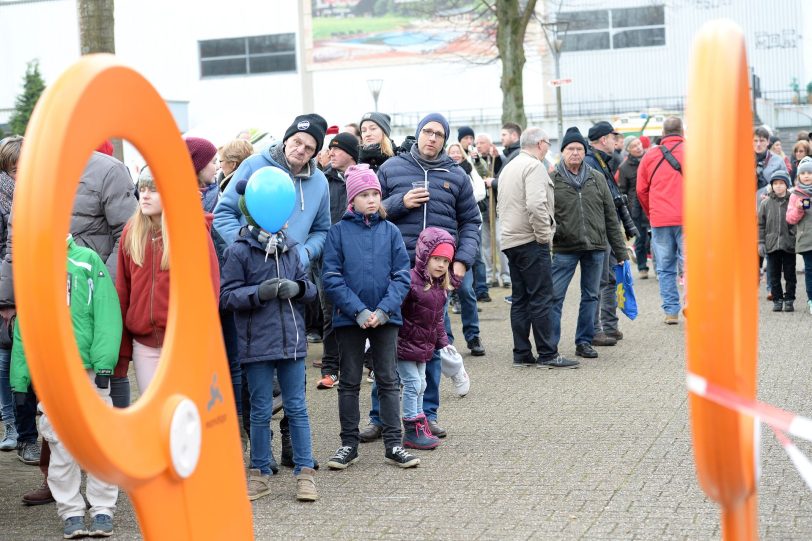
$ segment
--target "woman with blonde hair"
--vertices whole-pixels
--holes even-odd
[[[381,113],[375,112],[371,112],[363,115],[360,123],[360,127],[362,143],[359,158],[359,163],[367,163],[373,171],[377,172],[378,168],[389,158],[395,155],[395,151],[390,136],[391,130],[387,116]]]
[[[222,146],[218,151],[218,155],[220,163],[220,170],[218,173],[216,181],[219,187],[220,193],[224,192],[234,173],[243,161],[254,153],[253,145],[249,141],[242,139],[235,139]]]

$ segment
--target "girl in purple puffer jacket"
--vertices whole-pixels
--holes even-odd
[[[402,405],[404,432],[403,443],[404,447],[420,449],[434,449],[441,441],[432,434],[422,409],[424,392],[426,387],[426,364],[432,357],[435,350],[448,346],[449,342],[444,325],[444,313],[449,291],[453,290],[449,266],[454,257],[455,245],[453,237],[447,231],[430,226],[419,234],[415,252],[415,266],[411,271],[411,286],[401,308],[403,324],[399,332],[397,352],[398,362],[398,372],[402,386]]]

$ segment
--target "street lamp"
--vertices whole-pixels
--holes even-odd
[[[541,26],[550,50],[554,58],[556,80],[560,80],[560,57],[563,44],[569,25],[569,21],[557,21],[555,22],[542,22]],[[563,141],[563,114],[562,105],[561,86],[559,83],[556,87],[557,115],[558,141]]]
[[[378,99],[382,88],[383,80],[381,79],[367,79],[368,87],[373,97],[374,103],[374,111],[378,113]]]

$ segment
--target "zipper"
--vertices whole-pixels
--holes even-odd
[[[580,214],[582,229],[583,233],[583,238],[588,242],[587,234],[586,236],[586,231],[584,213],[582,201],[582,194],[580,190],[578,190],[578,194]]]
[[[94,283],[92,279],[93,278],[88,278],[87,280],[88,288],[88,292],[89,290],[88,296],[87,305],[90,305],[92,302],[92,298],[94,290]]]
[[[246,357],[250,358],[250,350],[252,339],[252,320],[254,311],[252,310],[248,314],[247,334],[247,338]]]

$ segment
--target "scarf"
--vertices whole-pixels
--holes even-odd
[[[565,167],[563,160],[560,160],[556,166],[556,170],[563,176],[566,181],[578,190],[580,190],[587,179],[587,172],[588,168],[583,162],[577,174],[574,174]]]
[[[418,151],[417,145],[415,143],[410,150],[410,154],[424,170],[443,168],[442,166],[448,166],[448,158],[445,150],[441,150],[438,156],[433,160],[428,160],[421,157]]]
[[[0,209],[4,214],[8,214],[11,209],[14,194],[15,182],[6,172],[0,170]]]
[[[213,213],[215,207],[218,201],[220,192],[217,183],[213,183],[200,189],[199,188],[204,211],[208,213]]]

